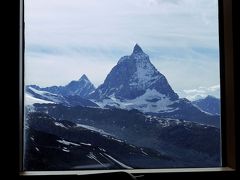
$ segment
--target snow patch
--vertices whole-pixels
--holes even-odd
[[[163,127],[169,127],[170,126],[170,122],[166,120],[159,120],[160,125]]]
[[[174,101],[172,101],[167,97],[156,90],[154,89],[147,89],[145,93],[143,95],[131,100],[121,100],[116,98],[114,94],[112,95],[107,99],[103,99],[102,102],[94,102],[97,104],[101,107],[111,106],[114,107],[122,109],[126,109],[130,110],[131,109],[135,109],[140,110],[140,111],[145,113],[148,112],[155,112],[153,113],[162,112],[169,111],[169,112],[178,110],[177,108],[173,109],[175,108],[168,107],[174,103]],[[151,100],[154,100],[152,103]]]
[[[96,128],[88,125],[78,124],[77,123],[77,127],[82,127],[88,129],[92,131],[97,132],[101,134],[108,135],[110,136],[111,134],[108,133],[101,129]]]
[[[102,148],[98,147],[98,149],[104,152],[106,152],[106,150]]]
[[[42,97],[48,100],[43,100],[45,101],[49,101],[53,103],[60,103],[65,102],[65,98],[63,96],[52,93],[46,91],[40,90],[35,89],[31,87],[29,87],[30,90]]]
[[[118,164],[124,168],[129,169],[133,169],[133,168],[122,163],[117,160],[111,156],[105,153],[103,154],[105,155],[116,163]]]
[[[82,145],[91,146],[91,144],[89,143],[81,143],[83,142],[79,143]]]
[[[57,140],[57,142],[58,142],[65,145],[70,146],[68,145],[80,146],[81,146],[81,145],[71,142],[64,140]]]
[[[114,138],[110,138],[118,142],[123,143],[124,143],[124,141],[119,139]]]
[[[132,82],[131,85],[137,86],[138,89],[144,89],[154,83],[161,77],[159,73],[156,73],[157,71],[154,66],[150,63],[149,56],[143,53],[139,54],[136,54],[133,56],[136,61],[136,66],[137,70],[133,75],[130,80]]]
[[[143,154],[148,156],[148,154],[141,148],[140,147],[142,154],[143,152]]]
[[[137,147],[131,144],[128,146],[134,147],[132,148],[136,148]]]
[[[95,160],[96,161],[100,164],[105,167],[105,165],[97,159],[97,157],[92,153],[94,152],[90,152],[87,156],[88,157],[91,159]]]
[[[48,103],[53,104],[54,104],[54,102],[40,99],[34,97],[28,93],[26,93],[25,96],[25,105],[32,105],[36,103],[43,104],[50,104]]]
[[[70,152],[70,150],[65,147],[61,150],[65,152]]]
[[[68,129],[68,128],[61,123],[57,122],[53,123],[57,126],[62,127]]]

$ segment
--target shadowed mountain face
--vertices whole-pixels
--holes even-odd
[[[31,112],[28,116],[28,128],[26,131],[26,154],[28,158],[26,159],[25,164],[26,169],[31,170],[63,170],[86,169],[121,169],[144,168],[153,168],[171,166],[175,166],[180,163],[165,155],[163,155],[157,151],[146,147],[138,147],[123,140],[117,138],[110,134],[96,128],[89,126],[78,124],[64,120],[58,121],[47,114],[43,113]]]
[[[197,100],[192,102],[192,103],[198,107],[202,110],[209,113],[217,115],[220,115],[220,99],[216,98],[212,96],[207,96],[206,98]]]
[[[75,109],[59,105],[39,105],[35,104],[35,112],[29,112],[26,121],[26,156],[25,167],[29,170],[61,170],[84,169],[120,169],[143,168],[189,167],[208,167],[219,166],[219,140],[219,131],[217,128],[171,119],[161,119],[156,117],[146,116],[138,111],[132,110],[131,111],[115,109],[110,110],[95,108],[93,112],[91,108],[75,107]],[[209,144],[205,143],[208,138]],[[59,113],[64,115],[62,117]]]
[[[37,112],[46,112],[55,119],[62,120],[66,120],[76,123],[78,123],[97,128],[118,138],[123,139],[130,143],[134,144],[141,147],[146,147],[158,150],[164,154],[176,156],[187,162],[195,161],[199,163],[199,159],[206,157],[199,154],[204,153],[210,159],[214,158],[218,159],[220,157],[219,152],[220,148],[220,131],[218,128],[191,122],[168,118],[160,118],[155,116],[147,115],[135,110],[107,109],[93,108],[81,107],[67,108],[61,105],[36,105],[34,107]],[[213,160],[216,164],[218,160]],[[203,163],[207,163],[204,159]],[[206,143],[207,140],[210,143]]]

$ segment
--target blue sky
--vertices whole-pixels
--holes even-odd
[[[64,85],[72,80],[79,79],[82,74],[86,74],[96,87],[102,83],[112,68],[122,56],[131,54],[133,47],[137,42],[150,57],[151,61],[161,73],[165,75],[173,89],[182,97],[186,97],[192,99],[209,94],[219,97],[219,56],[217,0],[106,0],[27,0],[25,3],[25,30],[26,48],[25,59],[26,73],[25,71],[26,84],[37,84],[44,87],[54,85]]]

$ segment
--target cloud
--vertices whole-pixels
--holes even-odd
[[[219,91],[220,89],[220,85],[215,85],[210,87],[207,89],[207,90],[211,92]]]
[[[190,90],[183,90],[186,94],[199,93],[205,93],[205,91],[204,90],[192,89]]]
[[[192,101],[192,100],[196,100],[202,98],[203,98],[209,95],[216,96],[214,97],[220,98],[220,85],[218,84],[219,85],[214,85],[209,87],[205,87],[201,86],[196,89],[191,89],[181,91],[183,92],[178,92],[180,93],[182,97],[186,97],[188,99]]]
[[[25,72],[25,84],[37,84],[43,87],[54,85],[65,85],[72,80],[76,80],[80,78],[85,73],[91,81],[96,87],[102,83],[107,75],[115,64],[111,61],[100,57],[96,59],[92,59],[88,58],[86,61],[85,57],[81,57],[84,59],[79,59],[79,57],[74,55],[70,56],[42,55],[44,56],[26,56],[25,67],[26,71]],[[79,65],[79,61],[81,61],[81,65]],[[30,57],[31,63],[29,60]]]
[[[53,0],[49,1],[44,0],[38,1],[35,0],[26,2],[26,35],[27,43],[33,44],[35,43],[39,44],[65,47],[71,44],[75,46],[110,46],[114,45],[121,49],[124,44],[131,42],[143,42],[146,46],[165,47],[188,47],[193,45],[201,47],[209,47],[217,49],[217,43],[218,39],[217,32],[217,24],[216,19],[217,15],[216,8],[206,8],[203,0],[197,8],[192,1],[188,1],[169,6],[171,1],[159,1],[159,5],[149,6],[144,6],[148,0],[127,0],[119,1],[105,0],[100,2],[95,0],[81,0],[57,1]],[[205,25],[201,15],[204,8],[205,18],[207,13],[210,18],[211,24]],[[207,3],[205,4],[212,4],[212,1]],[[44,6],[47,2],[48,6]]]

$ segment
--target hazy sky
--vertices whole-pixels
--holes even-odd
[[[173,89],[182,97],[186,97],[190,99],[208,94],[219,96],[219,52],[218,29],[218,9],[217,4],[218,0],[25,0],[25,36],[26,46],[25,59],[26,71],[25,75],[26,79],[26,84],[36,84],[43,87],[54,85],[64,85],[73,80],[79,79],[82,74],[86,74],[96,87],[102,83],[112,68],[122,56],[131,54],[134,44],[138,43],[149,56],[151,61],[161,73],[165,75]]]

